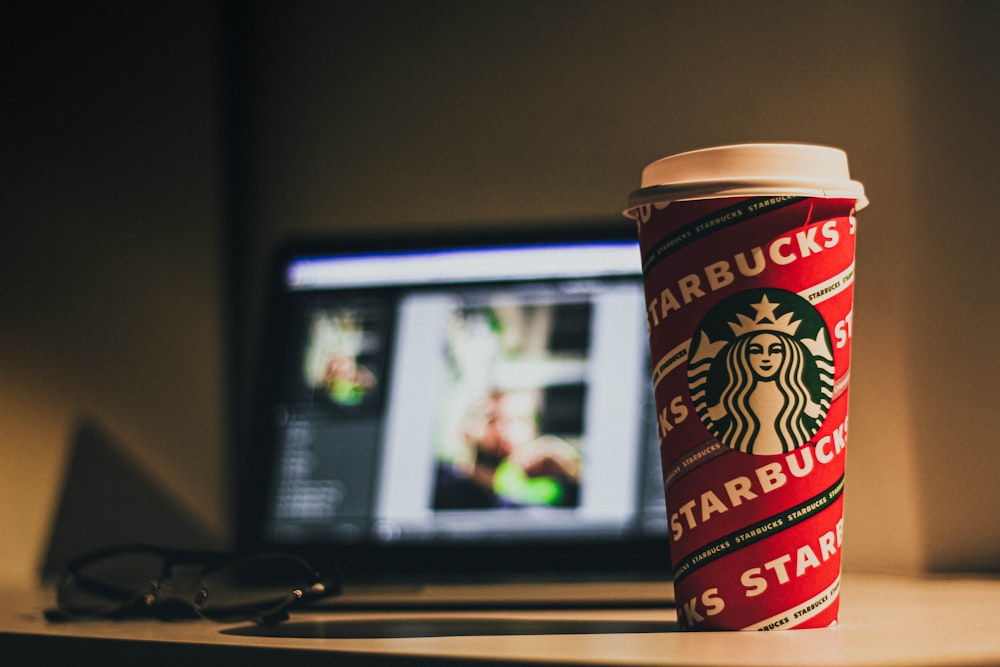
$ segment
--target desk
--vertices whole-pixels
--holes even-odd
[[[831,629],[759,633],[677,633],[672,609],[445,611],[376,612],[348,611],[296,613],[287,623],[269,630],[248,625],[220,625],[205,621],[86,621],[49,625],[40,616],[52,597],[39,589],[0,589],[0,655],[19,657],[8,664],[85,665],[127,664],[137,667],[192,664],[261,665],[445,665],[464,664],[627,665],[947,665],[1000,664],[1000,577],[913,578],[875,575],[846,575],[842,595],[841,626]]]

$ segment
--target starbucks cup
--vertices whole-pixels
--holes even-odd
[[[838,623],[843,523],[844,466],[848,436],[848,397],[856,225],[855,212],[867,205],[862,184],[850,179],[846,154],[835,148],[793,144],[744,144],[698,150],[661,159],[643,169],[641,188],[631,193],[626,215],[637,220],[644,275],[646,308],[669,531],[670,550],[680,627],[692,630],[766,630],[824,627]]]

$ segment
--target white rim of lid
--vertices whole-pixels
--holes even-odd
[[[804,144],[774,143],[757,143],[722,146],[691,151],[663,158],[648,165],[642,172],[641,188],[630,194],[627,216],[636,218],[635,207],[648,203],[708,197],[767,195],[787,195],[855,199],[857,211],[869,204],[862,183],[850,179],[846,152],[833,147]]]

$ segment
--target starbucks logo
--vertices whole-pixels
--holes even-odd
[[[826,416],[833,395],[834,367],[829,335],[823,318],[809,302],[794,293],[778,289],[751,289],[728,297],[712,308],[695,331],[688,359],[688,383],[696,412],[709,431],[730,448],[753,454],[780,454],[803,446],[818,431]]]

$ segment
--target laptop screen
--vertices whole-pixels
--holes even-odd
[[[641,566],[666,569],[666,522],[652,401],[639,254],[630,226],[616,222],[615,231],[564,231],[561,240],[517,233],[492,240],[301,245],[282,255],[267,339],[258,428],[257,507],[251,528],[257,544],[325,551],[332,558],[353,560],[354,569],[454,570],[474,556],[481,567],[523,572],[570,559],[590,569],[630,569]],[[580,546],[589,547],[591,558],[581,557]]]

